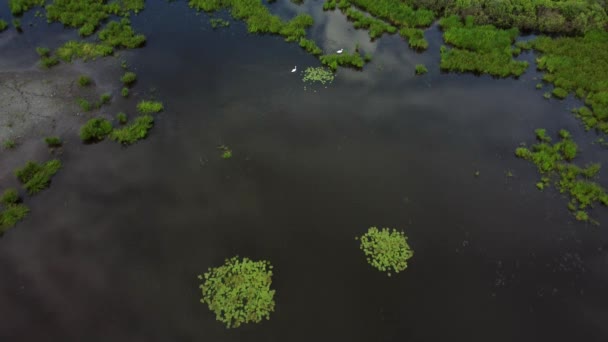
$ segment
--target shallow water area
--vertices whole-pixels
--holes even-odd
[[[434,26],[425,32],[430,50],[417,54],[398,35],[385,36],[370,43],[366,31],[356,31],[340,12],[322,12],[322,1],[307,1],[301,7],[279,0],[272,11],[288,17],[301,10],[315,16],[311,36],[324,51],[353,47],[359,41],[362,51],[373,53],[373,60],[361,72],[340,68],[332,85],[305,87],[300,72],[290,73],[295,64],[301,70],[320,63],[296,44],[284,42],[282,37],[248,35],[244,24],[231,19],[230,27],[212,30],[207,13],[197,14],[183,2],[147,2],[145,10],[132,18],[133,28],[148,37],[145,48],[120,53],[138,77],[133,99],[161,99],[165,106],[148,138],[126,149],[111,141],[88,145],[71,142],[62,158],[65,167],[55,177],[50,188],[28,201],[32,214],[0,239],[0,341],[441,341],[605,341],[608,336],[608,230],[608,209],[599,206],[589,213],[603,224],[598,227],[577,222],[567,209],[567,201],[553,187],[541,192],[534,187],[539,177],[533,166],[513,155],[520,142],[533,143],[534,129],[544,127],[553,137],[561,127],[570,131],[581,148],[580,164],[593,161],[607,165],[606,151],[569,111],[578,100],[545,100],[535,86],[542,75],[531,68],[519,79],[494,79],[488,76],[446,74],[439,71],[440,30]],[[227,330],[201,302],[196,276],[235,254],[271,261],[275,268],[276,309],[268,321]],[[371,226],[403,228],[415,253],[406,271],[390,278],[368,266],[354,238]],[[111,106],[112,116],[124,105],[128,114],[134,113],[133,100]],[[230,146],[234,157],[223,161],[218,145]],[[416,77],[413,66],[424,62],[430,73]],[[31,54],[37,43],[12,43]],[[57,31],[49,30],[48,39],[57,39]],[[532,52],[520,56],[533,62]],[[608,179],[604,168],[598,182]],[[230,18],[223,11],[213,17]]]

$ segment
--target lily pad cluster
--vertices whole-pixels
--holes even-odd
[[[331,83],[334,79],[334,73],[330,70],[326,68],[322,67],[309,67],[304,70],[302,81],[305,82],[318,82],[324,84]]]
[[[411,258],[414,253],[407,241],[407,237],[404,232],[395,229],[385,228],[379,229],[376,227],[370,227],[366,233],[357,239],[360,240],[360,249],[363,250],[369,264],[380,271],[386,272],[389,277],[394,273],[398,273],[407,269],[407,260]]]
[[[270,289],[272,281],[272,265],[267,261],[254,261],[247,258],[241,259],[237,255],[225,261],[224,265],[210,269],[203,275],[198,276],[199,280],[205,280],[200,286],[202,293],[201,302],[207,304],[210,310],[216,314],[216,319],[226,324],[227,328],[236,328],[242,324],[251,322],[258,323],[264,318],[269,319],[270,313],[274,311],[275,304],[274,299],[275,290]]]

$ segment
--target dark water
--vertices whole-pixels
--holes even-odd
[[[281,15],[291,16],[299,9],[315,14],[314,38],[325,49],[352,48],[357,40],[375,59],[363,72],[340,70],[332,86],[303,89],[300,75],[289,72],[295,64],[301,69],[318,63],[296,45],[283,42],[281,38],[249,36],[241,23],[232,23],[229,29],[211,31],[206,14],[198,16],[183,3],[149,2],[147,10],[133,20],[135,28],[148,36],[147,48],[123,54],[140,77],[135,90],[143,97],[156,96],[165,102],[166,111],[160,115],[149,139],[126,150],[110,141],[88,147],[72,142],[63,157],[65,168],[54,178],[52,188],[31,200],[32,214],[0,240],[0,341],[588,341],[608,340],[608,215],[604,207],[590,212],[604,225],[597,227],[576,222],[566,209],[567,200],[551,189],[540,193],[533,187],[538,177],[534,168],[512,154],[521,141],[531,142],[534,128],[569,129],[582,148],[581,161],[606,162],[606,151],[591,142],[598,137],[583,130],[567,109],[578,105],[574,100],[546,101],[536,89],[533,68],[518,81],[438,73],[439,30],[429,29],[430,50],[416,55],[397,35],[369,43],[364,32],[354,31],[339,13],[322,13],[321,2],[311,1],[300,8],[287,3],[273,5]],[[269,321],[227,331],[200,300],[196,275],[235,254],[270,260],[275,267],[276,310]],[[354,239],[372,225],[404,228],[416,253],[406,272],[390,279],[367,265]],[[232,160],[221,160],[216,145],[227,144],[235,151]],[[414,64],[423,62],[431,72],[421,78],[413,75]]]

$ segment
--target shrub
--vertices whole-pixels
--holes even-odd
[[[415,72],[417,75],[421,75],[427,73],[428,71],[428,70],[425,65],[421,64],[417,64],[415,67]]]
[[[44,139],[48,147],[52,148],[61,147],[62,145],[62,140],[58,137],[48,137]]]
[[[144,139],[147,135],[149,130],[152,128],[154,120],[151,115],[146,114],[135,118],[134,122],[129,125],[122,128],[113,130],[110,135],[110,138],[122,144],[127,145],[133,144],[139,140]]]
[[[92,81],[90,77],[85,75],[81,75],[78,79],[78,84],[82,87],[84,87],[89,85],[93,82]]]
[[[201,302],[207,304],[210,310],[214,312],[218,321],[225,323],[228,328],[236,328],[245,323],[253,322],[258,324],[264,317],[268,320],[275,307],[274,297],[275,291],[270,289],[273,273],[271,264],[267,261],[253,261],[247,258],[240,259],[236,256],[225,261],[224,265],[211,269],[203,275],[199,275],[198,279],[204,282],[200,286],[202,293]]]
[[[363,250],[369,264],[375,268],[383,272],[387,272],[387,276],[391,276],[391,272],[399,273],[407,268],[407,260],[413,256],[413,252],[407,242],[407,238],[404,232],[400,232],[395,229],[383,228],[379,230],[375,227],[370,227],[366,233],[359,238],[360,242],[360,249]]]
[[[103,118],[94,118],[89,120],[86,124],[81,127],[80,132],[80,138],[85,142],[95,142],[103,140],[106,136],[112,132],[112,127],[111,123],[107,120]]]
[[[145,114],[157,113],[163,110],[164,108],[163,104],[161,102],[155,101],[149,101],[143,100],[137,104],[137,109],[140,113]]]
[[[121,78],[121,82],[126,86],[131,86],[137,79],[137,75],[133,72],[126,72]]]
[[[36,194],[46,188],[47,188],[50,183],[51,179],[58,171],[61,167],[61,162],[56,159],[47,162],[43,164],[39,164],[35,162],[28,162],[23,168],[15,170],[15,175],[23,185],[30,195]]]

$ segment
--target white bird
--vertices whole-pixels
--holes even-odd
[[[291,70],[292,73],[297,71],[297,66],[293,66],[295,67]]]
[[[344,49],[343,48],[336,51],[339,55],[340,54],[342,53]]]

